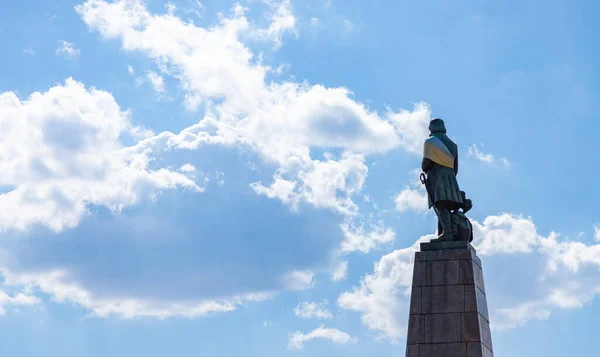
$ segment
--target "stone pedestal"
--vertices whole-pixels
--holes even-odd
[[[407,338],[406,357],[493,357],[493,353],[488,313],[481,262],[472,246],[467,242],[435,242],[421,244],[421,252],[416,252],[414,267]]]

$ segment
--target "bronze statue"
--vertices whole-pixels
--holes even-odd
[[[438,240],[443,241],[461,240],[472,241],[472,227],[470,222],[464,214],[472,208],[472,201],[466,198],[464,191],[460,190],[456,177],[458,170],[458,151],[457,146],[446,134],[445,124],[441,118],[432,119],[429,125],[430,137],[425,141],[422,164],[422,169],[425,174],[421,174],[421,182],[426,185],[429,203],[429,209],[433,207],[438,218]]]

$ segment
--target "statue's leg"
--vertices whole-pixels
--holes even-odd
[[[436,205],[436,212],[438,216],[438,226],[439,228],[441,225],[442,233],[438,238],[441,240],[453,240],[450,210],[446,202],[437,202]]]

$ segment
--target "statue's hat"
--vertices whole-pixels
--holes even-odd
[[[446,130],[445,125],[443,120],[439,118],[435,118],[431,120],[429,125],[429,129],[431,133],[439,132],[446,133]]]

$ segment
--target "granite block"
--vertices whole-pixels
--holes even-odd
[[[483,273],[481,267],[474,265],[473,268],[474,282],[477,287],[482,290],[483,293],[485,293],[485,289],[483,277]]]
[[[409,320],[407,336],[407,344],[418,344],[424,342],[424,333],[425,331],[424,326],[424,315],[410,315]]]
[[[481,341],[481,335],[479,319],[479,314],[476,312],[466,312],[462,314],[462,341],[473,342]]]
[[[427,284],[427,279],[428,263],[426,262],[416,262],[414,263],[413,274],[413,286],[426,286]]]
[[[467,345],[467,352],[466,356],[469,357],[484,357],[483,347],[481,343],[482,342],[468,342]]]
[[[468,242],[464,241],[439,241],[433,238],[430,242],[422,243],[420,245],[420,250],[423,251],[441,250],[462,249],[474,249]]]
[[[442,313],[463,312],[464,308],[464,285],[443,285],[441,286],[423,287],[421,298],[422,298],[422,313]]]
[[[467,312],[478,312],[478,305],[476,288],[474,284],[469,284],[471,285],[464,285],[464,311]]]
[[[461,249],[439,250],[433,250],[416,252],[415,257],[415,261],[422,261],[445,260],[475,260],[477,264],[481,266],[480,261],[476,254],[475,250],[471,248],[467,249]]]
[[[407,345],[407,347],[405,357],[419,357],[419,345]]]
[[[447,260],[445,261],[434,261],[430,262],[431,278],[431,285],[455,285],[459,283],[459,260]]]
[[[413,274],[413,284],[411,293],[409,323],[407,337],[406,357],[493,357],[489,320],[481,262],[471,244],[451,243],[450,249],[433,249],[449,242],[434,242],[424,246],[425,250],[416,253]]]
[[[425,343],[442,343],[461,342],[461,313],[449,313],[447,314],[432,314],[424,315],[424,337]]]
[[[489,326],[489,322],[480,315],[478,315],[479,319],[479,323],[481,332],[481,341],[485,347],[486,347],[492,351],[493,351],[491,335],[490,327]]]
[[[461,260],[458,262],[459,266],[459,284],[474,284],[473,264],[473,260]]]
[[[478,312],[483,316],[481,317],[485,318],[489,323],[489,317],[486,297],[483,291],[475,286],[477,305]]]
[[[410,309],[410,314],[421,314],[422,310],[422,287],[413,287],[411,292]]]
[[[426,344],[420,346],[420,353],[419,357],[464,357],[466,352],[466,343],[440,343],[438,344]]]

